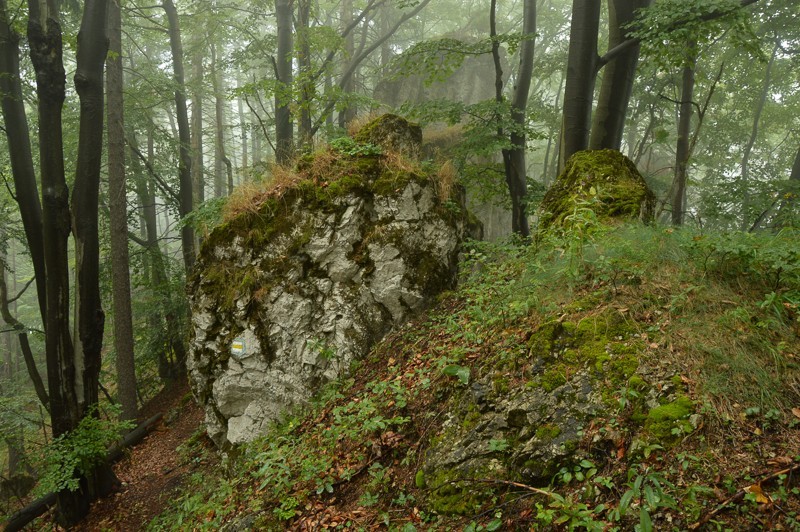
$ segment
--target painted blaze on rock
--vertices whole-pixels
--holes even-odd
[[[547,192],[540,206],[540,218],[539,227],[543,230],[564,225],[565,219],[574,213],[577,207],[585,206],[591,209],[602,222],[614,219],[640,219],[646,222],[652,221],[654,215],[655,197],[633,162],[618,151],[614,150],[587,150],[576,153],[568,160],[562,173]]]
[[[208,433],[220,447],[247,441],[264,433],[269,423],[294,405],[307,401],[322,385],[347,371],[352,361],[362,356],[389,330],[426,305],[431,296],[456,284],[458,248],[464,236],[468,216],[461,201],[437,196],[438,184],[412,161],[392,165],[403,157],[379,155],[356,155],[329,150],[300,161],[298,183],[280,197],[268,199],[258,212],[246,213],[215,229],[205,242],[191,284],[192,332],[188,365],[194,393],[205,410]],[[394,128],[404,124],[393,119]]]

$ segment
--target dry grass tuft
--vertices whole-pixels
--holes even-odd
[[[347,125],[347,135],[352,138],[368,123],[376,119],[383,114],[377,111],[372,111],[366,114],[360,115],[351,120]]]
[[[225,223],[240,215],[247,213],[253,214],[258,213],[265,202],[271,198],[280,198],[289,190],[294,189],[305,178],[290,168],[278,165],[273,165],[270,170],[270,176],[262,180],[245,182],[236,187],[223,208],[222,218]]]
[[[402,153],[384,149],[381,159],[382,166],[387,170],[399,171],[408,174],[421,175],[425,172],[419,160],[414,158],[411,158]]]
[[[442,164],[437,173],[436,186],[438,196],[441,202],[447,202],[451,197],[453,188],[457,180],[457,171],[451,159]]]

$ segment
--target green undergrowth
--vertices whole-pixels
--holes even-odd
[[[587,220],[582,229],[536,242],[472,243],[466,250],[459,289],[443,295],[427,313],[389,336],[352,369],[350,376],[326,387],[312,404],[287,415],[266,437],[237,449],[215,479],[196,478],[152,528],[214,530],[243,523],[264,530],[319,528],[368,530],[381,525],[392,530],[496,530],[500,529],[683,530],[703,521],[711,529],[744,529],[767,526],[797,527],[798,492],[790,474],[798,464],[797,428],[800,278],[798,235],[704,234],[634,224],[608,228]],[[536,386],[550,393],[581,375],[589,376],[604,408],[581,432],[573,453],[543,485],[530,485],[504,467],[482,469],[470,477],[424,471],[428,453],[452,431],[466,431],[481,423],[483,412],[471,405],[472,384],[488,382],[495,398]],[[518,444],[513,438],[489,441],[489,451],[501,467]],[[547,441],[563,437],[560,426],[543,423],[531,437]],[[720,502],[753,485],[759,485],[721,509]]]

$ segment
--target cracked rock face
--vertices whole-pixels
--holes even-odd
[[[265,223],[254,217],[252,223],[226,224],[216,229],[206,242],[190,286],[192,315],[188,366],[194,393],[205,409],[208,433],[219,447],[245,442],[265,433],[269,424],[295,405],[304,403],[323,385],[348,371],[352,361],[365,355],[376,341],[425,305],[434,294],[454,286],[457,272],[457,257],[466,226],[466,211],[451,200],[446,209],[436,194],[435,182],[418,176],[401,181],[389,192],[376,193],[370,185],[380,174],[368,178],[365,185],[320,203],[299,193],[280,200],[281,210]]]

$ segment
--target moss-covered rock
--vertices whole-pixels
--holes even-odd
[[[206,409],[208,432],[220,446],[247,441],[259,435],[288,408],[309,399],[321,385],[341,375],[384,334],[427,305],[437,293],[455,286],[458,251],[470,218],[461,204],[440,198],[435,178],[397,153],[382,155],[366,150],[339,151],[335,147],[301,159],[290,188],[262,202],[259,210],[247,211],[215,229],[205,241],[190,286],[193,325],[188,364],[195,394]],[[390,117],[376,120],[369,129],[371,136],[391,124],[396,138],[414,138],[418,129]]]
[[[379,146],[390,152],[397,152],[415,158],[419,156],[422,144],[422,130],[420,126],[409,122],[400,116],[392,114],[384,114],[363,126],[354,136],[354,140],[359,143]]]
[[[540,207],[540,215],[539,226],[541,230],[577,223],[581,217],[581,209],[590,209],[602,223],[617,219],[640,219],[648,223],[654,217],[655,197],[632,161],[616,150],[589,150],[576,153],[567,162],[563,171],[545,195]]]

